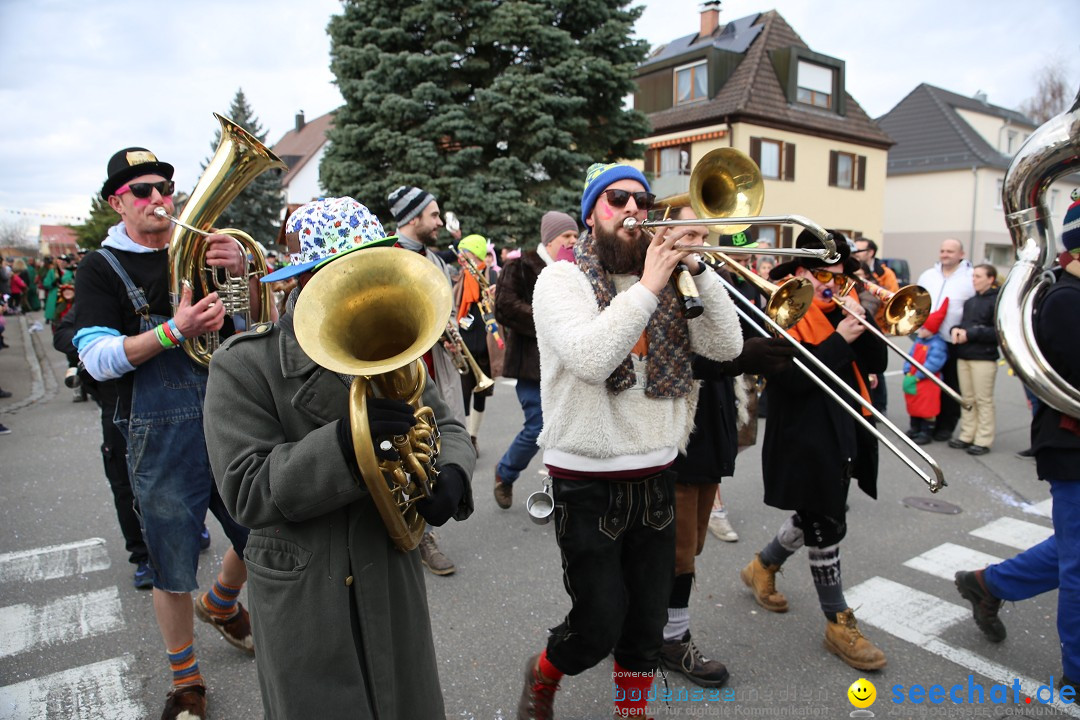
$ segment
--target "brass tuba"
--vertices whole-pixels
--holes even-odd
[[[217,292],[227,315],[242,315],[248,327],[269,320],[272,298],[269,287],[259,283],[260,311],[253,316],[250,300],[250,279],[266,275],[267,269],[264,253],[250,235],[240,230],[229,228],[216,231],[235,238],[246,256],[252,256],[251,270],[243,276],[234,278],[226,270],[207,267],[205,260],[208,245],[204,240],[215,220],[246,186],[265,170],[288,167],[259,141],[238,125],[214,112],[221,125],[221,142],[178,218],[171,218],[161,207],[158,214],[176,224],[169,243],[170,291],[174,309],[178,306],[184,285],[193,286],[197,297]],[[221,341],[219,333],[212,332],[184,340],[183,347],[188,356],[205,367]]]
[[[999,291],[996,313],[998,339],[1005,357],[1022,382],[1043,401],[1060,412],[1073,417],[1080,417],[1080,389],[1069,384],[1050,365],[1039,348],[1035,337],[1033,317],[1035,300],[1055,281],[1050,273],[1056,259],[1053,250],[1055,246],[1051,215],[1045,200],[1046,191],[1057,178],[1076,172],[1080,161],[1080,92],[1072,107],[1038,128],[1021,147],[1007,171],[1003,186],[1003,205],[1007,223],[1017,255],[1017,260]]]
[[[416,500],[430,496],[438,472],[435,465],[439,449],[439,434],[433,411],[421,402],[427,374],[421,356],[441,338],[452,306],[451,290],[442,272],[424,256],[397,248],[374,248],[357,251],[326,266],[311,278],[298,298],[293,316],[297,341],[306,354],[321,367],[333,372],[355,376],[350,388],[350,421],[358,467],[394,545],[405,552],[418,546],[426,523],[413,506]],[[367,415],[367,398],[376,389],[382,397],[403,400],[413,406],[417,423],[406,436],[394,437],[392,444],[401,461],[380,460],[375,453]]]

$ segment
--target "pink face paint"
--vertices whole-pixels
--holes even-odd
[[[614,215],[611,206],[605,202],[601,204],[599,208],[601,212],[602,219],[607,220],[611,219]]]
[[[133,206],[136,208],[141,208],[146,206],[151,203],[151,198],[145,198],[141,199],[139,198],[133,198]]]

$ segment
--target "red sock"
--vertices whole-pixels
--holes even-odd
[[[539,660],[539,670],[542,676],[551,681],[551,683],[556,684],[560,681],[564,674],[547,659],[547,650],[545,649],[541,654]]]
[[[649,673],[629,671],[615,661],[613,673],[613,680],[617,688],[615,703],[616,711],[620,717],[643,717],[647,707],[650,689],[654,679],[654,673]]]

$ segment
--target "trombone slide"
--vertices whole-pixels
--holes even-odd
[[[926,482],[931,492],[936,493],[946,485],[942,470],[935,460],[853,389],[837,377],[836,385],[852,399],[868,410],[877,420],[889,429],[916,454],[929,464],[933,472],[933,476],[926,473],[910,458],[904,454],[857,410],[835,392],[825,381],[797,358],[793,361],[798,369],[804,373],[858,422]],[[725,279],[718,275],[721,282],[736,301],[744,306],[769,326],[778,337],[783,337],[796,348],[798,352],[819,370],[827,375],[836,376],[826,366],[765,313],[758,308]],[[744,311],[736,307],[737,313],[762,335],[769,336],[768,332]]]

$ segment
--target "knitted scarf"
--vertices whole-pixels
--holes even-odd
[[[796,340],[813,345],[818,345],[837,331],[825,314],[841,310],[831,301],[823,301],[815,297],[812,306],[799,322],[788,331]],[[852,361],[852,366],[860,394],[867,403],[871,402],[869,393],[857,364]],[[871,413],[866,408],[862,407],[862,414],[869,417]],[[857,299],[853,291],[849,296]]]
[[[648,342],[647,371],[645,393],[649,398],[678,398],[687,396],[693,387],[690,346],[687,322],[681,312],[680,302],[672,284],[668,282],[660,296],[658,307],[650,318],[645,331]],[[576,264],[589,280],[600,311],[609,306],[616,292],[614,284],[600,263],[594,251],[594,237],[590,232],[575,244]],[[623,361],[606,380],[607,388],[615,394],[633,387],[637,381],[629,353]]]

